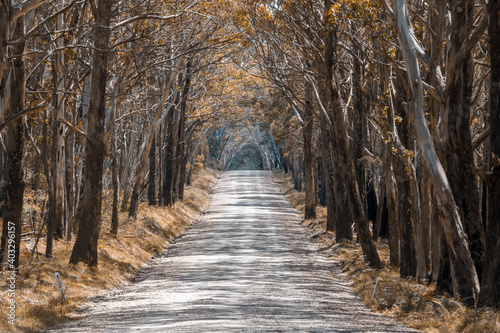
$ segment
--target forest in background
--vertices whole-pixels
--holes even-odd
[[[435,282],[437,292],[452,294],[468,305],[500,307],[500,105],[500,46],[499,5],[494,1],[367,1],[363,0],[237,1],[116,1],[106,0],[54,1],[30,0],[23,2],[4,1],[0,5],[0,167],[3,225],[0,253],[5,269],[22,269],[25,258],[18,257],[22,242],[34,251],[41,237],[45,238],[45,255],[51,258],[54,240],[74,241],[70,262],[97,265],[103,193],[112,193],[112,221],[109,233],[120,236],[119,210],[136,218],[141,200],[152,205],[169,206],[182,199],[193,170],[204,164],[225,168],[283,169],[293,175],[295,188],[305,190],[305,219],[315,218],[317,204],[327,207],[327,230],[335,230],[336,242],[350,241],[356,236],[371,267],[383,268],[375,243],[379,237],[389,238],[390,264],[400,268],[400,276],[416,278],[420,282]]]

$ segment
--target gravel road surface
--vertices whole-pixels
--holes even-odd
[[[173,243],[167,251],[149,262],[147,267],[140,272],[136,282],[120,289],[113,295],[99,298],[89,303],[83,311],[83,319],[52,330],[51,332],[286,332],[406,332],[413,331],[389,318],[375,314],[365,307],[346,281],[334,278],[330,272],[340,273],[338,263],[317,251],[318,245],[310,237],[310,233],[300,223],[298,212],[290,206],[269,171],[233,171],[224,173],[214,188],[213,202],[201,219]]]

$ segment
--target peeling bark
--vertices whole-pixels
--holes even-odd
[[[458,290],[454,291],[456,297],[462,297],[468,304],[476,304],[479,291],[479,283],[477,275],[468,245],[467,236],[464,231],[460,215],[454,200],[452,191],[445,173],[435,151],[427,125],[423,110],[423,85],[414,48],[414,42],[410,34],[406,4],[406,0],[394,1],[398,36],[404,57],[409,80],[409,85],[412,98],[411,110],[417,142],[434,185],[439,206],[443,214],[441,221],[446,239],[454,265],[454,269],[457,276],[463,283]]]
[[[357,227],[358,236],[362,249],[363,253],[372,266],[378,268],[384,268],[371,236],[367,218],[365,214],[356,180],[353,152],[348,141],[347,132],[344,116],[342,110],[336,76],[334,72],[334,37],[335,31],[330,30],[326,35],[325,42],[324,59],[324,76],[326,84],[326,94],[330,103],[331,119],[333,124],[332,133],[336,139],[333,143],[340,162],[339,166],[344,178],[346,194],[351,206],[351,211],[353,219]],[[330,8],[331,0],[325,0],[325,8]]]

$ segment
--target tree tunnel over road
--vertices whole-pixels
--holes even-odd
[[[274,141],[274,137],[265,130],[256,125],[252,126],[244,123],[232,126],[224,126],[219,129],[215,130],[208,140],[210,158],[214,160],[225,170],[268,170],[281,166],[281,160],[278,149]]]

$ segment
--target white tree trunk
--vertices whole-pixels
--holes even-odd
[[[399,41],[405,61],[412,101],[411,111],[417,142],[429,173],[435,187],[439,207],[442,211],[444,216],[441,220],[446,239],[454,264],[455,272],[466,284],[463,288],[462,295],[454,295],[469,298],[475,303],[479,292],[479,282],[468,246],[467,239],[453,195],[445,173],[435,151],[423,110],[423,84],[421,79],[417,57],[415,51],[417,47],[412,37],[407,14],[406,0],[395,0],[394,9]]]

